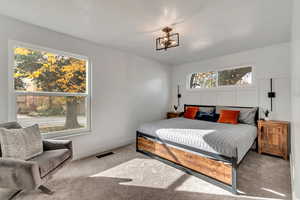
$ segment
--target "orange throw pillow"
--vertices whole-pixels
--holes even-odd
[[[197,107],[187,107],[185,112],[184,113],[184,118],[193,119],[195,119],[196,115],[199,110],[199,108]]]
[[[221,123],[238,124],[238,120],[240,112],[241,111],[229,110],[220,110],[220,117],[218,121],[220,123]]]

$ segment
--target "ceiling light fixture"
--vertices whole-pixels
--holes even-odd
[[[161,30],[165,33],[165,36],[161,37],[158,37],[156,40],[156,49],[157,51],[162,50],[168,50],[166,49],[171,48],[179,46],[179,33],[170,33],[173,29],[169,27],[165,27],[165,28]]]

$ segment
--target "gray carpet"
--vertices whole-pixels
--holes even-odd
[[[114,155],[99,159],[92,157],[74,162],[64,169],[59,172],[47,186],[56,192],[51,196],[43,194],[38,191],[23,191],[14,199],[17,200],[117,200],[173,200],[213,200],[217,199],[228,200],[239,199],[243,200],[252,199],[290,199],[290,185],[289,162],[278,158],[258,154],[254,152],[250,152],[240,166],[238,172],[238,188],[242,195],[236,196],[220,188],[200,179],[186,174],[181,171],[155,160],[149,158],[135,152],[135,147],[132,145],[114,151]]]

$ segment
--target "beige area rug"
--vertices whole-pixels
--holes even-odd
[[[135,152],[135,148],[133,145],[115,150],[115,154],[110,156],[99,159],[92,157],[74,162],[64,169],[59,172],[47,186],[56,192],[51,196],[42,193],[38,191],[22,191],[14,200],[153,200],[214,200],[216,199],[225,200],[242,199],[240,200],[255,199],[290,199],[290,185],[289,162],[278,158],[258,154],[254,152],[250,152],[240,166],[238,172],[238,188],[242,194],[237,196],[207,182],[193,176],[188,175],[179,170],[155,160]]]

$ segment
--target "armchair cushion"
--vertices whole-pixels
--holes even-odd
[[[43,153],[31,159],[30,161],[36,162],[38,164],[41,178],[45,177],[46,176],[51,172],[57,168],[65,162],[63,161],[65,161],[71,158],[72,152],[71,154],[71,150],[64,148],[66,149],[61,149],[44,151]]]
[[[2,157],[20,159],[27,160],[42,153],[43,151],[42,137],[39,130],[39,126],[37,124],[30,127],[25,128],[21,129],[12,129],[0,128],[0,137],[1,143]]]
[[[5,122],[7,123],[2,123],[0,124],[0,128],[11,129],[19,129],[23,127],[18,123],[16,122]],[[0,146],[0,157],[2,156],[1,147],[1,143]]]

